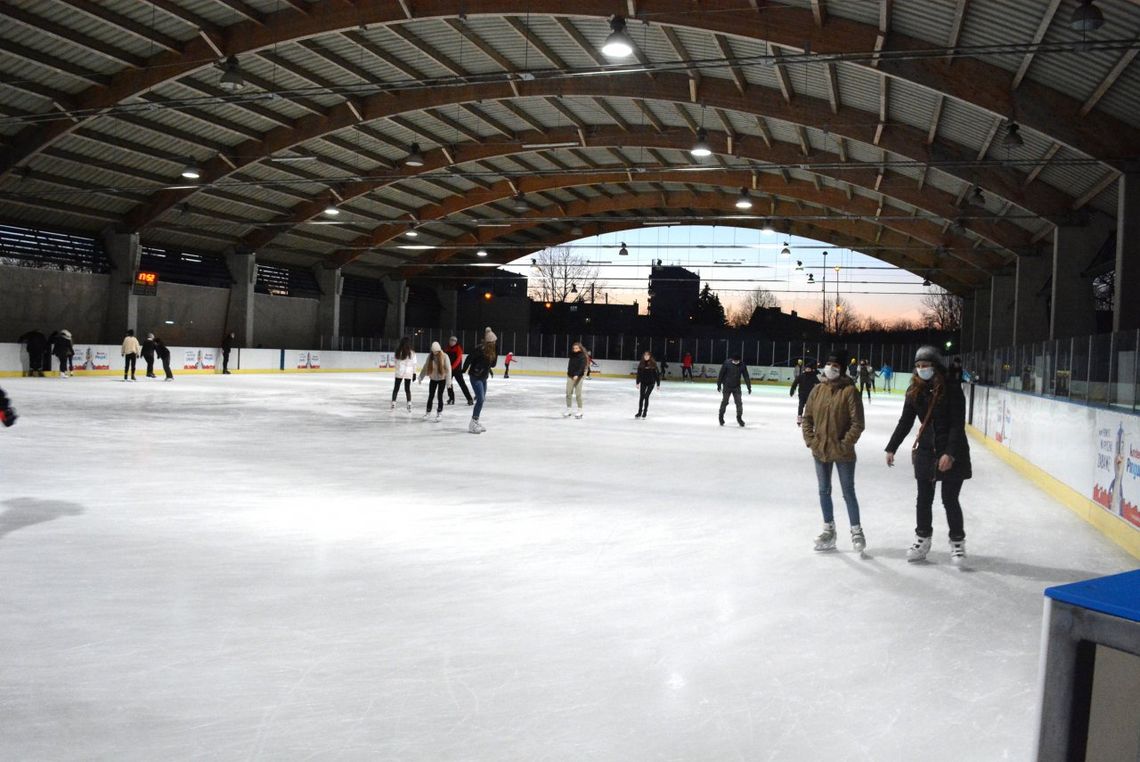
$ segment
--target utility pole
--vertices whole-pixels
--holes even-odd
[[[827,266],[826,264],[828,253],[825,249],[823,252],[823,277],[821,289],[821,318],[825,333],[828,333],[827,324],[828,311],[826,305],[826,280]]]

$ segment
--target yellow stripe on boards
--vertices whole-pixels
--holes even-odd
[[[1101,506],[1006,447],[985,436],[982,432],[971,425],[966,425],[967,432],[975,439],[1047,494],[1072,511],[1134,557],[1140,560],[1140,532],[1119,517],[1112,514]]]

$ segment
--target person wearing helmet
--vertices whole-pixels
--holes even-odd
[[[887,466],[894,466],[895,454],[917,419],[921,423],[912,448],[912,459],[917,488],[915,541],[907,552],[908,562],[924,561],[930,551],[933,532],[932,508],[936,484],[941,481],[941,492],[949,529],[951,563],[964,566],[966,557],[964,519],[959,497],[964,481],[972,476],[969,444],[965,432],[965,400],[960,384],[949,374],[943,356],[934,346],[923,346],[916,353],[914,370],[898,423],[886,447]]]

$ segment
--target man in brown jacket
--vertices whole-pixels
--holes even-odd
[[[838,472],[840,484],[850,521],[853,547],[862,555],[866,544],[860,521],[859,507],[854,486],[856,458],[855,446],[864,429],[864,412],[861,398],[852,379],[844,372],[850,356],[845,350],[836,350],[829,356],[823,370],[823,379],[812,391],[805,406],[801,428],[806,446],[811,449],[815,464],[824,523],[823,532],[815,539],[815,551],[835,550],[836,537],[831,490],[831,478],[833,463]]]

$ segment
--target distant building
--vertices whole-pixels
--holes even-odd
[[[661,259],[652,265],[648,286],[648,314],[652,323],[662,328],[681,328],[690,324],[696,312],[700,288],[700,279],[699,275],[679,266],[661,264]]]
[[[614,334],[631,333],[636,330],[639,322],[638,304],[608,304],[584,302],[543,302],[535,301],[531,309],[531,325],[538,331],[546,333],[599,334]]]
[[[822,332],[822,325],[818,322],[800,317],[794,309],[790,314],[783,313],[779,307],[761,308],[755,310],[748,324],[748,330],[760,333],[767,337],[774,339],[796,339],[803,340],[817,338]]]

